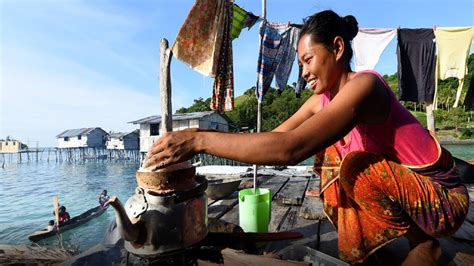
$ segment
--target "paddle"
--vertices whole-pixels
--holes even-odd
[[[59,204],[58,197],[55,195],[53,198],[53,205],[55,218],[56,226],[59,232]]]
[[[58,239],[62,248],[63,245],[62,244],[62,239],[59,228],[59,201],[57,196],[55,195],[53,198],[53,205],[55,218],[57,233]]]

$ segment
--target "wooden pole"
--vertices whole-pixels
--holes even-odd
[[[259,99],[258,101],[257,110],[257,133],[261,132],[261,127],[262,115],[261,117],[262,109],[262,103]],[[266,0],[262,0],[262,14],[261,18],[263,19],[260,25],[260,31],[263,26],[264,26],[266,17]],[[254,194],[256,194],[257,182],[257,172],[258,166],[254,164],[253,174],[254,174],[253,178],[254,186]],[[259,34],[259,41],[261,44],[260,36]]]
[[[161,40],[160,59],[160,88],[161,110],[161,128],[162,134],[172,131],[172,117],[171,94],[170,64],[172,55],[171,49],[168,48],[168,40],[164,38]]]

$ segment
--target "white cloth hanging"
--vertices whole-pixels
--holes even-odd
[[[352,42],[352,47],[354,51],[354,55],[355,71],[370,70],[374,69],[381,55],[384,50],[396,35],[396,29],[388,28],[360,28],[357,35],[355,37]]]

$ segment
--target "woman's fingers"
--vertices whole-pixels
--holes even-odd
[[[182,161],[189,158],[193,155],[193,145],[192,141],[193,133],[198,131],[196,130],[188,130],[186,131],[181,131],[169,133],[166,133],[162,136],[156,140],[156,141],[150,149],[147,155],[143,164],[143,167],[149,170],[153,171]]]

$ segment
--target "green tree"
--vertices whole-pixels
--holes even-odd
[[[226,114],[239,128],[246,127],[250,129],[256,129],[257,109],[257,100],[255,96],[255,87],[253,87],[245,91],[243,95],[236,98],[234,105],[234,111],[226,112]]]
[[[195,99],[193,105],[192,105],[188,108],[183,107],[177,110],[176,113],[186,113],[197,112],[210,111],[210,104],[211,98],[207,98],[206,100],[203,100],[203,98],[197,98],[199,99]]]

